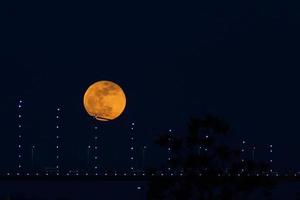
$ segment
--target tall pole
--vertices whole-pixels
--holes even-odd
[[[86,159],[87,170],[86,175],[89,175],[89,172],[93,173],[94,175],[98,175],[100,171],[100,164],[99,162],[101,158],[100,157],[100,134],[99,121],[96,120],[96,122],[92,121],[91,123],[92,133],[92,137],[91,144],[87,146],[86,153]]]
[[[61,108],[59,107],[57,107],[56,120],[56,134],[57,132],[56,137],[56,167],[57,175],[59,175],[60,171],[60,150],[61,152],[60,147],[61,149],[60,144],[60,131],[59,131],[61,127]]]
[[[172,158],[172,136],[173,130],[171,129],[169,129],[168,134],[168,166],[167,170],[170,171],[171,171],[171,166],[170,162]]]
[[[31,149],[31,154],[32,168],[33,172],[35,169],[34,159],[34,155],[35,145],[33,145]]]
[[[91,147],[90,144],[87,148],[87,154],[86,167],[87,173],[89,171],[90,157],[90,151]]]
[[[244,154],[245,150],[245,146],[246,142],[245,140],[242,141],[241,156],[241,162],[243,167],[242,167],[241,172],[242,174],[245,170],[244,168],[245,156],[245,152]]]
[[[143,146],[142,151],[142,170],[144,173],[145,169],[144,170],[145,167],[145,153],[147,149],[147,146]]]
[[[135,140],[134,135],[135,124],[136,123],[132,122],[130,128],[130,132],[129,137],[130,135],[130,142],[129,140],[130,146],[129,158],[130,160],[129,159],[130,166],[130,170],[133,174],[135,170],[134,163],[134,154],[135,150],[134,143],[134,138]]]
[[[18,149],[17,154],[18,154],[17,175],[19,175],[21,171],[22,167],[22,163],[23,157],[24,156],[22,148],[23,138],[23,114],[22,110],[23,106],[23,100],[19,100],[18,104],[17,105],[18,119],[17,126],[19,131],[18,132],[18,143],[17,147]]]
[[[95,167],[95,170],[98,171],[99,165],[98,167],[99,162],[98,164],[99,161],[98,160],[99,154],[99,152],[98,147],[99,149],[98,144],[99,146],[98,141],[98,134],[97,136],[98,130],[98,126],[95,126],[95,131],[97,131],[94,137],[95,143],[96,144],[95,149],[96,153],[94,157],[95,162],[97,163]]]
[[[273,154],[272,156],[273,150],[273,146],[271,143],[269,146],[270,160],[269,159],[270,165],[270,170],[271,174],[273,171],[272,167],[273,161]]]
[[[256,148],[255,145],[252,149],[252,160],[255,161],[255,152]]]

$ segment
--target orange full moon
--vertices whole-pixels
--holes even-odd
[[[99,81],[89,86],[84,95],[83,101],[85,109],[89,115],[94,117],[98,120],[103,121],[108,121],[113,120],[120,116],[124,110],[126,106],[126,97],[124,92],[120,86],[113,82],[109,81]]]

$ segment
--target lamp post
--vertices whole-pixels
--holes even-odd
[[[32,166],[32,170],[36,170],[35,169],[34,157],[35,145],[33,145],[31,149],[31,156]]]
[[[18,130],[18,143],[17,141],[18,147],[17,153],[18,155],[18,165],[17,163],[18,174],[19,174],[22,167],[23,153],[22,143],[23,139],[23,115],[22,111],[23,105],[23,100],[19,100],[18,104],[17,105],[17,110],[18,120],[17,124]]]
[[[171,171],[171,167],[170,162],[172,158],[171,159],[172,155],[172,148],[171,150],[172,144],[172,136],[173,130],[171,129],[169,129],[168,134],[168,150],[167,148],[168,152],[168,166],[167,170],[170,171]]]
[[[252,160],[255,161],[255,152],[256,148],[255,145],[252,149]]]
[[[145,163],[145,153],[147,149],[147,146],[143,146],[142,151],[142,171],[144,171]]]
[[[94,139],[93,144],[94,144],[93,151],[94,152],[93,155],[93,168],[95,172],[95,174],[99,174],[98,173],[100,167],[99,166],[99,153],[100,149],[98,145],[99,145],[98,139],[99,141],[99,134],[98,136],[99,130],[98,124],[97,123],[94,127],[94,132],[93,141]],[[89,146],[90,148],[88,148],[88,157],[90,157],[90,152],[91,147]],[[89,158],[88,159],[89,161]]]
[[[270,165],[270,172],[273,172],[272,166],[273,162],[273,154],[272,156],[273,150],[273,146],[271,143],[269,146],[270,160],[269,159]]]
[[[56,137],[56,167],[57,175],[59,175],[60,169],[60,141],[59,131],[61,127],[60,118],[61,120],[61,108],[59,107],[57,107],[56,120],[56,130],[57,134]]]
[[[130,128],[130,135],[129,133],[130,139],[130,149],[129,156],[130,170],[133,174],[135,169],[134,164],[134,154],[135,150],[134,145],[134,134],[135,124],[136,123],[132,122]]]
[[[90,157],[90,151],[91,147],[90,144],[87,148],[87,156],[86,165],[87,173],[89,171]]]

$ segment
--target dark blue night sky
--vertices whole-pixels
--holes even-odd
[[[24,146],[27,152],[24,163],[28,168],[33,167],[30,158],[30,147],[35,144],[39,150],[35,162],[35,167],[44,167],[54,165],[47,156],[55,156],[51,149],[55,144],[56,107],[62,107],[61,132],[64,150],[62,154],[65,169],[73,168],[80,169],[86,167],[86,147],[91,144],[94,134],[92,129],[95,123],[85,112],[82,103],[83,94],[90,84],[99,80],[111,80],[121,85],[126,94],[128,103],[124,114],[115,121],[99,125],[101,129],[101,155],[103,159],[103,168],[118,170],[128,169],[131,165],[128,158],[130,125],[133,121],[136,125],[136,133],[137,158],[141,159],[141,148],[146,144],[149,148],[146,157],[146,165],[153,163],[159,165],[158,160],[166,158],[165,152],[153,143],[154,138],[161,132],[173,129],[179,136],[185,133],[187,120],[192,116],[199,116],[204,113],[213,113],[222,117],[232,125],[233,137],[232,144],[237,144],[244,140],[257,147],[257,155],[263,155],[268,145],[272,144],[274,148],[273,158],[275,168],[300,170],[298,124],[300,111],[298,90],[299,84],[299,6],[291,3],[251,1],[252,2],[203,1],[193,5],[140,3],[136,4],[125,3],[114,5],[82,5],[78,3],[54,5],[24,3],[4,8],[0,56],[1,76],[0,83],[2,108],[0,118],[1,126],[0,155],[2,159],[0,169],[5,170],[15,169],[17,160],[17,105],[19,100],[24,100]],[[135,161],[137,166],[141,165],[140,161]]]

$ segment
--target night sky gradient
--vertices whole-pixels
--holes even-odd
[[[232,125],[234,145],[244,139],[251,144],[256,145],[259,151],[264,151],[268,144],[273,144],[274,154],[274,167],[300,170],[299,147],[299,84],[299,61],[300,27],[299,4],[280,1],[202,1],[194,5],[187,5],[163,3],[156,5],[149,2],[133,4],[126,2],[114,5],[82,5],[78,3],[54,5],[40,3],[40,5],[24,2],[16,6],[8,6],[2,13],[4,21],[0,51],[1,128],[0,153],[2,164],[0,168],[5,169],[15,166],[16,114],[16,105],[20,98],[24,100],[26,145],[46,143],[54,138],[55,114],[57,105],[62,107],[64,127],[61,131],[65,142],[65,166],[83,167],[85,155],[82,151],[90,142],[92,137],[91,120],[84,110],[82,103],[83,94],[89,85],[98,80],[111,80],[121,85],[127,96],[128,103],[124,114],[117,120],[103,125],[102,142],[104,151],[103,156],[107,167],[124,168],[129,167],[127,154],[122,150],[128,148],[128,128],[131,122],[135,122],[137,126],[137,144],[152,146],[147,157],[149,163],[156,159],[160,149],[154,146],[152,141],[158,134],[171,128],[181,135],[186,129],[186,123],[191,116],[200,116],[204,113],[214,113],[226,119]],[[39,158],[41,163],[47,163],[46,159]]]

